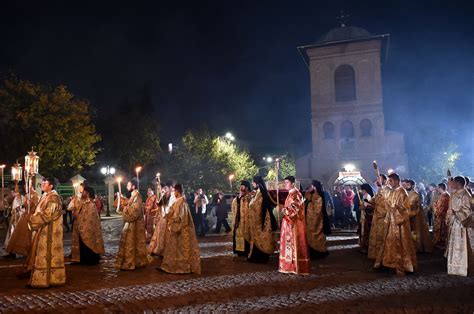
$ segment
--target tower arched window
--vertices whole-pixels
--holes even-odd
[[[345,120],[341,125],[341,138],[353,138],[354,136],[354,130],[353,125],[351,121]]]
[[[340,66],[336,69],[334,73],[335,89],[335,98],[336,102],[349,101],[356,99],[355,78],[355,72],[353,68],[349,65],[345,64]]]
[[[371,136],[372,123],[371,122],[369,119],[363,119],[360,123],[361,136],[363,137],[367,137]]]
[[[333,123],[329,122],[325,122],[323,125],[323,129],[324,139],[333,139],[334,137],[334,127]]]

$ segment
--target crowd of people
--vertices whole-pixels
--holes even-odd
[[[222,225],[227,233],[232,232],[233,253],[253,263],[268,263],[271,256],[278,254],[279,272],[306,275],[310,273],[310,260],[328,256],[326,238],[332,228],[341,226],[358,227],[360,251],[374,262],[374,269],[391,269],[399,275],[416,272],[417,266],[417,253],[431,253],[435,248],[444,250],[449,274],[465,276],[474,270],[474,216],[472,194],[468,177],[456,176],[436,185],[430,184],[426,193],[410,179],[401,180],[395,172],[388,175],[381,174],[375,182],[376,188],[366,183],[356,187],[338,186],[332,195],[326,191],[320,181],[314,180],[307,189],[297,188],[294,176],[285,177],[284,198],[269,190],[261,176],[255,176],[252,181],[240,181],[238,195],[231,201],[232,218],[229,226],[225,195],[216,189],[210,201],[201,188],[186,197],[181,184],[157,182],[156,187],[150,186],[144,203],[137,187],[137,182],[133,179],[127,183],[127,195],[117,195],[115,206],[124,222],[115,264],[120,270],[133,270],[145,267],[156,257],[161,259],[159,270],[169,273],[201,273],[200,253],[197,239],[211,230],[219,234]],[[41,184],[42,198],[35,197],[36,193],[29,193],[26,198],[18,188],[12,195],[12,213],[4,245],[8,258],[17,254],[26,256],[25,271],[19,276],[29,278],[30,287],[46,287],[65,284],[66,280],[63,243],[64,219],[68,217],[63,211],[65,205],[55,189],[54,178],[45,178]],[[78,194],[67,200],[66,212],[73,216],[71,259],[73,263],[96,265],[105,252],[100,219],[100,203],[91,187],[81,183]],[[428,229],[433,224],[433,234]]]

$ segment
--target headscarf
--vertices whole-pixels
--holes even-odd
[[[277,229],[277,223],[275,218],[273,214],[273,209],[276,204],[271,201],[269,195],[266,185],[261,176],[254,176],[253,178],[253,182],[255,182],[261,193],[263,201],[262,202],[261,215],[262,227],[262,231],[263,229],[265,220],[266,212],[268,212],[270,216],[271,227],[273,231]]]
[[[323,216],[323,231],[325,235],[327,235],[331,234],[331,229],[326,209],[326,202],[324,190],[323,186],[321,182],[317,180],[312,180],[312,185],[316,188],[316,192],[322,199],[322,209],[321,209]]]

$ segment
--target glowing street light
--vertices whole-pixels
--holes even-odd
[[[272,163],[273,162],[273,158],[270,156],[265,157],[261,158],[268,163]]]
[[[236,140],[235,139],[235,138],[232,133],[228,132],[227,132],[224,137],[229,140],[232,141]]]
[[[116,173],[116,169],[107,165],[107,166],[101,168],[100,172],[106,177],[105,183],[107,183],[107,197],[106,216],[110,218],[110,207],[112,203],[113,205],[113,193],[114,195],[113,188],[113,182],[111,176],[115,174]]]
[[[142,169],[142,167],[141,166],[137,166],[135,169],[137,180],[137,190],[139,191],[140,184],[139,181],[139,173]]]

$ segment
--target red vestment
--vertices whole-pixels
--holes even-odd
[[[281,227],[280,244],[279,271],[283,273],[309,274],[310,270],[310,263],[308,247],[306,237],[305,214],[304,203],[302,195],[297,189],[294,188],[290,190],[285,202],[285,206],[283,210],[284,215]]]

